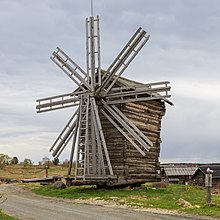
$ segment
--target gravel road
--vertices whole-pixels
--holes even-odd
[[[23,220],[104,220],[170,220],[184,220],[188,219],[197,220],[206,220],[211,218],[197,217],[193,217],[178,215],[174,215],[158,213],[149,212],[149,211],[136,210],[126,207],[109,207],[97,205],[79,203],[73,200],[53,198],[40,196],[34,194],[15,185],[1,184],[0,187],[0,209],[9,214],[17,217]]]

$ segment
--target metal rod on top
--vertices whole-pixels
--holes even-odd
[[[91,17],[93,17],[94,11],[94,7],[93,0],[91,0]]]

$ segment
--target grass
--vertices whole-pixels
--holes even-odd
[[[205,190],[189,186],[179,185],[173,185],[168,186],[167,188],[154,188],[149,185],[145,185],[141,188],[133,189],[115,189],[113,190],[97,189],[91,186],[70,187],[65,189],[59,190],[55,189],[51,186],[36,186],[32,188],[32,191],[38,194],[48,196],[59,197],[71,199],[88,199],[92,198],[102,200],[112,200],[118,204],[131,206],[135,207],[150,208],[157,208],[171,210],[178,210],[176,211],[192,214],[196,214],[204,216],[211,216],[220,218],[220,196],[212,196],[212,202],[217,206],[210,206],[206,205],[205,200]],[[192,204],[193,207],[189,208],[182,205],[178,205],[177,201],[181,198],[185,200]]]
[[[146,208],[156,208],[174,210],[191,214],[196,214],[206,216],[220,217],[220,196],[212,196],[212,202],[217,206],[210,207],[205,204],[205,190],[189,186],[179,185],[170,185],[166,188],[155,188],[151,185],[148,184],[138,189],[117,189],[111,190],[97,189],[91,186],[69,187],[69,188],[58,190],[50,186],[44,186],[44,187],[34,184],[28,184],[27,187],[31,187],[34,192],[41,195],[59,197],[73,199],[88,199],[92,198],[98,200],[103,200],[116,202],[118,204]],[[4,169],[0,169],[0,178],[6,178],[19,179],[41,177],[45,177],[45,170],[43,166],[35,165],[25,167],[22,165],[9,165],[4,167]],[[49,169],[49,176],[61,176],[66,174],[68,168],[60,166],[51,166]],[[185,207],[182,205],[178,205],[177,201],[181,198],[192,204],[193,208]],[[0,219],[6,219],[6,217],[2,217],[4,214],[0,211]],[[15,219],[11,217],[8,217],[8,219]],[[195,208],[196,204],[199,208]]]
[[[45,170],[44,166],[34,165],[32,165],[25,167],[22,165],[7,165],[2,169],[0,169],[0,178],[8,178],[20,180],[20,179],[33,178],[45,177]],[[49,176],[59,176],[66,175],[67,171],[67,169],[66,167],[58,166],[50,166],[50,169],[49,167],[48,171]]]
[[[0,219],[3,220],[20,220],[18,218],[12,217],[6,214],[0,210]]]

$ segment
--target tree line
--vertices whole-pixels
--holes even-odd
[[[6,165],[8,165],[19,164],[18,156],[17,158],[17,156],[11,157],[5,154],[1,153],[0,154],[0,168],[2,168]],[[33,163],[30,159],[26,158],[23,162],[20,162],[20,164],[33,164]]]
[[[5,154],[1,153],[0,154],[0,169],[4,168],[5,165],[9,165],[20,164],[26,166],[33,165],[34,163],[31,159],[27,158],[26,158],[22,161],[19,162],[19,160],[17,156],[11,157]],[[68,167],[69,162],[68,159],[65,160],[61,163],[58,158],[53,158],[55,159],[51,160],[47,157],[43,157],[41,161],[38,162],[38,165],[48,166],[48,167],[52,165],[61,165],[67,167]]]

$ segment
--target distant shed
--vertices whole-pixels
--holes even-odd
[[[198,168],[192,177],[193,183],[194,184],[200,186],[205,186],[205,175],[208,168],[211,168],[209,169],[213,170],[212,181],[213,187],[220,188],[220,164],[217,165],[213,164],[215,165],[210,164],[212,165],[202,165],[198,167]]]
[[[162,177],[170,183],[184,184],[189,181],[194,174],[197,169],[197,167],[184,167],[186,166],[181,167],[177,167],[173,166],[174,167],[163,167],[161,173]]]

